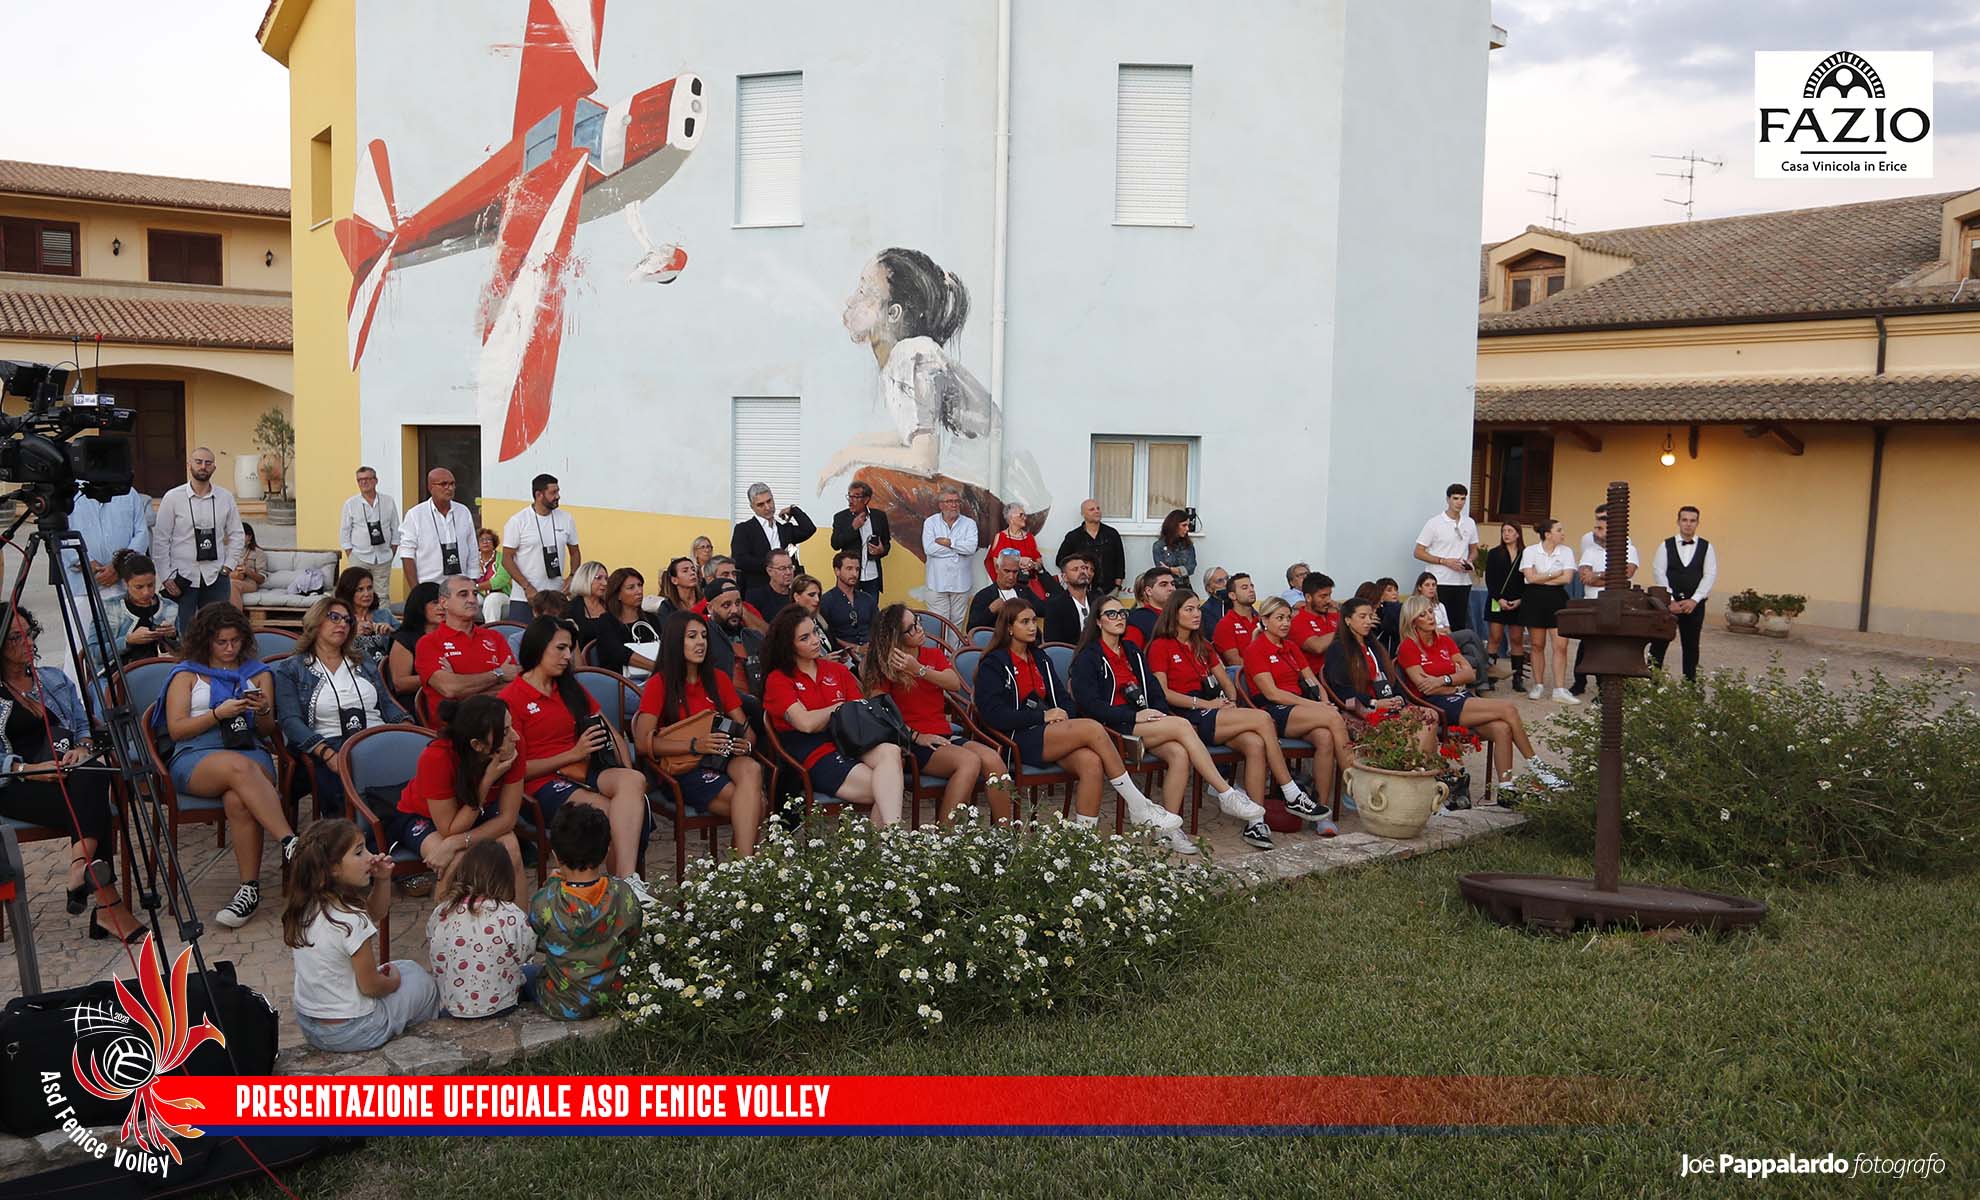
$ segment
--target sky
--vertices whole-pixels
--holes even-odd
[[[1652,155],[1696,153],[1725,165],[1697,167],[1696,218],[1980,187],[1980,4],[1959,0],[1493,0],[1493,20],[1509,31],[1508,45],[1491,53],[1481,237],[1496,242],[1548,219],[1547,181],[1527,172],[1559,173],[1560,202],[1572,232],[1683,220],[1684,183],[1657,173],[1685,168]],[[0,157],[148,173],[287,185],[287,71],[260,52],[254,36],[267,0],[3,0],[0,4],[0,46],[49,48],[47,54],[10,53]],[[1935,50],[1934,178],[1895,180],[1834,178],[1759,180],[1752,178],[1752,54],[1753,50]],[[87,54],[62,54],[53,48],[87,43]]]

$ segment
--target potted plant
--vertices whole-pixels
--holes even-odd
[[[1348,792],[1355,802],[1364,829],[1384,837],[1403,839],[1415,837],[1449,796],[1449,786],[1438,779],[1446,767],[1441,756],[1425,752],[1418,742],[1419,732],[1432,718],[1413,707],[1374,726],[1354,748],[1353,762],[1344,773]]]
[[[1806,609],[1806,596],[1797,594],[1776,594],[1765,597],[1766,605],[1761,614],[1759,622],[1759,632],[1767,636],[1785,638],[1791,636],[1793,620]]]
[[[287,475],[295,449],[295,429],[280,408],[271,408],[260,416],[254,430],[253,443],[262,453],[258,472],[262,481],[268,522],[277,525],[291,525],[295,523],[296,505],[287,488]]]
[[[1762,611],[1768,599],[1750,588],[1734,595],[1728,600],[1726,618],[1729,629],[1736,633],[1756,633]]]

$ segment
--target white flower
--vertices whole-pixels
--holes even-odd
[[[906,968],[902,968],[899,973],[899,977],[902,982],[910,982],[913,978],[913,970]]]
[[[1730,820],[1732,815],[1730,810],[1722,807],[1720,811],[1720,818],[1722,822]]]
[[[780,1006],[772,1008],[771,1015],[772,1021],[781,1020],[785,1014],[784,1009]]]
[[[1921,792],[1927,790],[1927,785],[1922,781],[1914,781],[1912,785],[1914,789]]]
[[[1825,780],[1818,780],[1818,786],[1820,790],[1825,791],[1831,790],[1832,786],[1831,781]]]

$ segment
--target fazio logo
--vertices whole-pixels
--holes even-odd
[[[1928,178],[1932,175],[1932,52],[1884,51],[1861,53],[1843,50],[1834,52],[1762,51],[1755,53],[1755,127],[1754,170],[1755,178],[1806,178],[1819,174],[1894,175]]]

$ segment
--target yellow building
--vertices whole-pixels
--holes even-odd
[[[1685,503],[1702,509],[1701,532],[1719,549],[1718,599],[1743,589],[1807,595],[1809,624],[1980,642],[1980,514],[1970,484],[1980,469],[1980,190],[1572,235],[1538,227],[1482,250],[1472,498],[1477,520],[1532,522],[1556,516],[1577,542],[1612,479],[1633,484],[1633,537],[1646,560]]]
[[[0,358],[50,362],[79,361],[83,389],[110,394],[139,413],[133,444],[137,489],[154,497],[184,481],[189,448],[203,444],[216,451],[218,481],[235,487],[237,460],[258,461],[253,432],[258,418],[272,408],[290,415],[292,390],[288,193],[286,189],[0,160]]]

